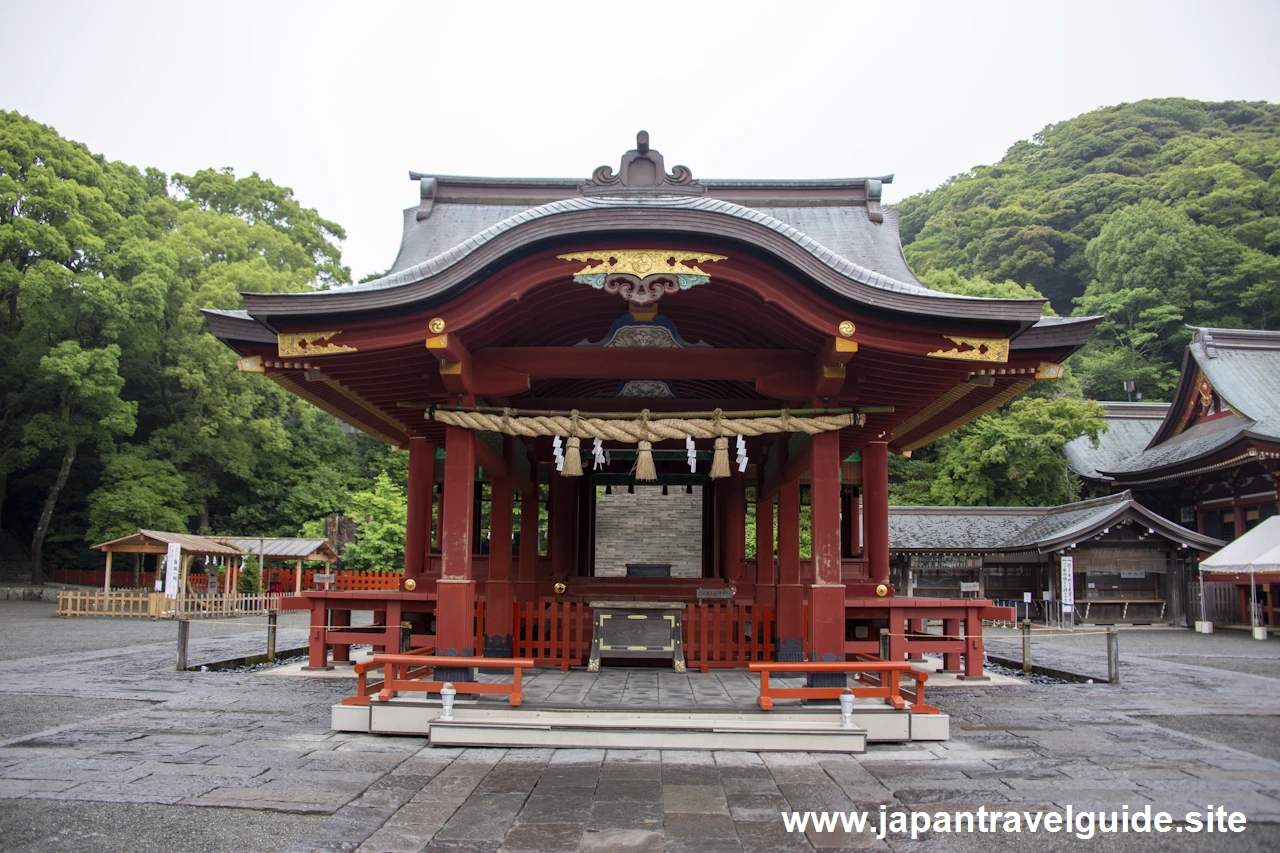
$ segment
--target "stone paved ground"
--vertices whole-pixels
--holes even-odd
[[[1280,850],[1280,771],[1276,743],[1280,717],[1280,642],[1254,642],[1247,635],[1142,629],[1122,633],[1123,683],[936,690],[930,698],[953,716],[953,740],[944,744],[873,746],[865,756],[661,751],[430,749],[422,739],[340,734],[328,730],[329,706],[350,690],[344,679],[301,680],[249,674],[173,672],[173,624],[111,620],[56,620],[50,604],[0,601],[0,851],[370,851],[772,851],[844,849],[905,851],[1052,850]],[[782,810],[912,808],[932,810],[1137,807],[1148,803],[1179,815],[1210,802],[1248,813],[1251,824],[1244,835],[1107,836],[1079,842],[1057,835],[929,835],[918,839],[837,833],[788,834],[778,816]],[[193,627],[192,663],[262,651],[263,629],[258,622]],[[1073,671],[1105,674],[1101,636],[1036,638],[1036,660]],[[280,646],[300,645],[304,630],[296,620],[282,630]],[[1016,658],[1018,640],[994,637],[992,647]]]

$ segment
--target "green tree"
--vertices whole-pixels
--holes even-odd
[[[930,502],[937,505],[982,506],[1032,506],[1062,504],[1078,498],[1078,483],[1065,464],[1062,448],[1070,440],[1085,434],[1095,441],[1105,426],[1103,409],[1096,403],[1066,396],[1055,398],[1025,398],[1014,401],[1003,411],[992,412],[955,435],[938,460],[938,472],[930,488]]]
[[[24,446],[39,450],[56,449],[61,455],[61,464],[48,492],[31,544],[33,580],[39,582],[43,577],[42,548],[55,505],[67,480],[81,444],[91,439],[108,444],[114,435],[130,435],[135,429],[136,403],[123,401],[118,394],[125,383],[118,373],[119,348],[113,345],[97,350],[83,350],[75,341],[64,341],[42,358],[36,381],[38,386],[45,386],[57,403],[55,412],[39,412],[24,425]]]
[[[242,594],[250,595],[262,592],[262,576],[259,559],[254,553],[245,554],[237,583],[237,591]]]
[[[394,483],[386,473],[378,475],[371,489],[353,493],[350,498],[348,513],[355,522],[358,533],[358,541],[349,545],[344,552],[343,559],[347,567],[355,570],[372,571],[402,570],[404,563],[405,535],[407,520],[407,504],[405,491]]]
[[[90,525],[86,539],[99,542],[129,535],[140,528],[171,531],[184,531],[195,510],[189,499],[186,481],[169,461],[144,458],[133,448],[127,448],[105,457],[100,484],[88,497]]]

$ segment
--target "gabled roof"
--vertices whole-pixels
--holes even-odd
[[[132,549],[178,544],[186,554],[206,556],[237,556],[248,553],[265,554],[267,559],[337,560],[337,554],[324,538],[235,537],[209,536],[139,529],[137,533],[92,546],[98,550],[128,552]]]
[[[1142,452],[1149,444],[1168,412],[1170,403],[1103,402],[1107,430],[1101,433],[1096,448],[1087,436],[1078,437],[1065,445],[1064,451],[1069,467],[1080,476],[1092,480],[1110,480],[1100,470],[1108,470],[1134,455]]]
[[[1211,552],[1224,544],[1219,540],[1204,536],[1163,518],[1138,504],[1127,491],[1115,495],[1053,507],[890,507],[890,548],[903,551],[1047,552],[1070,546],[1123,521],[1135,522],[1180,545]]]
[[[1164,469],[1191,464],[1224,450],[1244,439],[1280,441],[1280,332],[1193,327],[1193,338],[1186,351],[1178,388],[1169,411],[1145,449],[1098,471],[1102,474],[1128,480],[1135,474],[1158,474]],[[1195,405],[1199,376],[1204,376],[1235,415],[1183,427],[1188,410]]]
[[[237,537],[211,537],[216,541],[230,545],[245,553],[265,555],[267,559],[287,559],[336,560],[338,555],[324,538]]]
[[[132,548],[165,546],[177,543],[185,554],[213,556],[235,556],[241,553],[237,548],[197,535],[140,529],[137,533],[92,546],[93,548],[106,551],[122,551],[127,552]]]

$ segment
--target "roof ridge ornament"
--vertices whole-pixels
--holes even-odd
[[[641,130],[637,133],[636,148],[623,154],[617,174],[610,165],[603,165],[595,169],[590,180],[581,187],[582,195],[701,195],[706,191],[700,183],[694,180],[690,169],[682,165],[675,165],[670,173],[666,172],[664,159],[658,151],[650,147],[648,131]]]

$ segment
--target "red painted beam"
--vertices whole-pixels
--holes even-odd
[[[539,378],[610,379],[636,375],[654,379],[718,379],[753,381],[760,375],[784,370],[811,372],[813,355],[793,350],[606,348],[543,347],[493,347],[474,351],[473,357],[477,363],[492,364]]]

